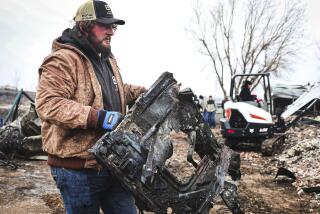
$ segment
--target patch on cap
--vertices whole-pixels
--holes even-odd
[[[113,16],[111,9],[108,4],[105,4],[106,12],[107,14]]]
[[[96,15],[94,7],[94,4],[92,0],[90,0],[80,6],[77,11],[76,15],[74,19],[76,22],[81,21],[82,21],[96,20]]]

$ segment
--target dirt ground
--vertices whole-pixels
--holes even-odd
[[[15,161],[18,165],[18,170],[12,170],[2,167],[0,169],[0,214],[15,214],[19,213],[23,214],[40,213],[48,213],[52,214],[65,213],[60,199],[59,194],[52,180],[46,161]]]
[[[305,194],[298,195],[296,189],[289,181],[282,179],[274,179],[277,171],[277,168],[272,157],[262,157],[260,153],[249,151],[241,151],[241,166],[242,176],[241,180],[237,182],[240,204],[245,213],[277,213],[281,214],[310,213],[320,213],[320,206],[314,202],[314,196]],[[0,214],[55,214],[64,213],[63,205],[58,192],[51,177],[48,166],[45,161],[27,161],[15,160],[18,165],[18,170],[11,170],[4,167],[0,167]],[[219,198],[210,213],[213,214],[221,214],[230,213]]]
[[[286,213],[290,214],[297,213],[320,213],[320,206],[315,206],[311,203],[312,197],[311,195],[307,195],[299,196],[297,193],[296,188],[291,185],[291,181],[284,179],[275,179],[277,168],[271,165],[272,163],[272,158],[261,157],[261,154],[253,152],[242,152],[241,155],[242,166],[241,164],[242,177],[238,187],[239,197],[240,203],[245,213]]]

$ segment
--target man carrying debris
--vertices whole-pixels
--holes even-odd
[[[136,213],[133,197],[125,190],[121,186],[106,168],[102,168],[87,150],[107,131],[113,130],[126,112],[126,104],[135,99],[144,92],[146,88],[125,84],[123,84],[115,58],[111,52],[110,42],[118,25],[125,25],[123,20],[114,18],[111,10],[106,2],[90,0],[81,5],[77,11],[75,18],[75,26],[71,29],[67,29],[53,43],[52,53],[45,58],[39,70],[39,80],[36,97],[36,110],[42,121],[42,134],[43,148],[48,154],[48,164],[51,168],[52,175],[62,196],[67,213],[99,213],[100,208],[106,213]]]

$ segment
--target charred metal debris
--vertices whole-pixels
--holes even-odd
[[[208,125],[204,123],[203,119],[194,101],[195,97],[191,89],[180,90],[179,86],[171,73],[164,72],[146,93],[139,97],[124,119],[114,131],[105,134],[90,150],[101,164],[107,167],[136,198],[136,202],[140,211],[152,211],[156,213],[167,213],[168,209],[175,213],[181,214],[192,213],[209,213],[217,196],[221,196],[232,213],[241,213],[237,198],[237,189],[235,185],[225,180],[228,173],[235,180],[240,178],[240,156],[222,144],[217,142]],[[187,136],[187,140],[178,144],[186,143],[188,150],[185,159],[189,162],[194,171],[184,182],[172,173],[166,165],[166,161],[175,154],[173,144],[177,143],[170,137],[172,132],[184,132]]]
[[[12,161],[14,158],[18,158],[27,159],[36,155],[41,155],[45,154],[42,149],[41,133],[41,129],[40,120],[37,115],[34,104],[32,102],[29,109],[22,117],[17,117],[14,121],[7,124],[0,128],[0,166],[15,170],[19,167]]]

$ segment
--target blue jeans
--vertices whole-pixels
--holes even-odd
[[[216,126],[215,119],[215,112],[206,112],[205,115],[205,121],[209,124],[210,128],[214,128]]]
[[[100,209],[101,208],[105,214],[136,214],[136,209],[134,200],[131,194],[123,188],[120,184],[110,173],[106,168],[99,171],[92,169],[85,169],[75,170],[55,167],[51,167],[51,173],[61,194],[67,214],[98,214]]]

